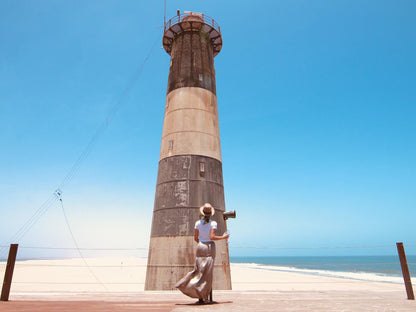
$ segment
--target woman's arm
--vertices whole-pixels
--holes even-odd
[[[199,242],[199,231],[200,230],[196,229],[194,231],[194,239],[198,244]]]
[[[210,235],[210,239],[213,240],[217,240],[228,239],[230,235],[231,234],[224,234],[221,236],[216,236],[216,229],[211,229]]]

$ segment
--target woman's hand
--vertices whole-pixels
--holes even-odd
[[[224,233],[222,237],[224,239],[228,239],[230,235],[231,234]]]

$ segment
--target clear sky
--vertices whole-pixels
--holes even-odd
[[[416,59],[416,2],[412,0],[384,0],[196,1],[171,1],[167,0],[167,18],[174,16],[177,10],[202,12],[216,19],[221,27],[224,45],[222,51],[215,59],[226,206],[226,210],[237,210],[237,219],[229,221],[231,255],[364,254],[395,254],[394,248],[314,250],[266,250],[240,249],[235,247],[319,247],[395,245],[398,241],[416,245]],[[52,196],[69,172],[74,174],[61,188],[64,207],[74,235],[82,248],[147,248],[150,234],[170,56],[162,49],[163,1],[114,0],[60,1],[1,0],[0,5],[0,245],[7,245],[10,239],[50,197],[54,200],[18,242],[23,246],[74,247],[60,203]],[[45,256],[44,252],[24,248],[21,255]],[[75,171],[70,170],[86,149],[87,153]],[[416,255],[415,245],[407,251]],[[86,148],[96,133],[93,146]]]

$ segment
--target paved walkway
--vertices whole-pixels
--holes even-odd
[[[277,311],[281,312],[290,311],[361,312],[375,311],[380,312],[389,312],[416,311],[416,302],[412,300],[407,300],[405,292],[399,291],[299,291],[286,292],[265,291],[215,291],[214,296],[215,304],[203,305],[195,304],[196,300],[187,297],[178,292],[142,292],[134,294],[104,294],[100,293],[94,294],[53,294],[49,293],[13,294],[8,302],[0,302],[0,312],[19,312],[23,311],[38,312],[75,312],[80,311],[84,312],[97,311],[101,312],[114,311],[119,312],[132,311],[173,312],[200,311],[234,311],[239,312],[250,311]]]

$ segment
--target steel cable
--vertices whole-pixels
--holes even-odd
[[[86,266],[91,274],[103,287],[107,292],[108,290],[106,286],[105,286],[92,270],[88,264],[81,251],[78,246],[77,240],[76,240],[74,235],[70,226],[70,224],[65,211],[63,203],[62,198],[60,198],[60,202],[61,204],[62,210],[65,220],[67,227],[70,233],[75,246],[76,246],[78,252]]]

